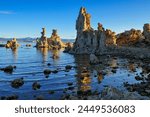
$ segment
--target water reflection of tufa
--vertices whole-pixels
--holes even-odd
[[[76,72],[77,72],[76,78],[77,76],[77,81],[78,91],[84,91],[82,92],[86,91],[91,90],[91,85],[90,87],[91,83],[91,74],[89,69],[87,68],[90,66],[89,61],[89,56],[86,55],[80,56],[81,55],[77,56],[79,55],[75,56],[75,62],[77,66]]]
[[[41,54],[42,52],[43,62],[45,62],[47,61],[48,49],[48,48],[37,48],[38,52],[39,50]]]
[[[55,49],[53,50],[51,50],[52,55],[51,58],[56,59],[60,58],[59,57],[60,51]]]
[[[18,56],[18,49],[16,48],[14,49],[10,49],[12,50],[12,54],[15,61],[17,60]]]

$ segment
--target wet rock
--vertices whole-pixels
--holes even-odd
[[[72,66],[70,65],[68,65],[66,66],[65,67],[66,70],[71,70],[72,68]]]
[[[23,86],[24,82],[24,79],[22,78],[18,78],[20,79],[16,79],[11,82],[11,86],[14,88],[21,88],[19,87]]]
[[[116,69],[112,69],[112,71],[111,69],[112,73],[116,73]]]
[[[68,87],[68,90],[73,90],[75,88],[73,87]]]
[[[110,86],[111,87],[107,87],[102,91],[101,95],[101,99],[110,100],[118,100],[122,98],[123,98],[123,93],[115,88]]]
[[[123,92],[115,88],[110,86],[110,87],[105,88],[102,92],[100,96],[101,99],[108,100],[141,100],[144,99],[142,100],[150,99],[148,97],[139,95],[139,94],[135,92],[131,92],[121,93]]]
[[[5,47],[7,45],[3,44],[0,44],[0,47]]]
[[[34,82],[32,85],[32,89],[35,90],[37,90],[41,88],[41,86],[38,82]]]
[[[69,84],[68,82],[68,86],[72,86],[73,84],[71,81]]]
[[[31,47],[33,45],[29,44],[26,44],[26,47]]]
[[[7,98],[5,96],[1,96],[1,100],[5,100]]]
[[[6,100],[17,100],[19,97],[17,95],[14,95],[6,97]]]
[[[52,90],[51,89],[48,93],[50,94],[54,94],[56,92]]]
[[[51,70],[47,69],[45,69],[44,72],[45,75],[49,75],[51,72]]]
[[[19,97],[16,95],[12,95],[10,96],[3,96],[2,95],[1,100],[17,100]]]
[[[38,96],[37,95],[36,100],[44,100],[44,98],[41,94],[40,96]]]
[[[77,92],[78,97],[79,96],[88,96],[92,95],[92,91],[90,90],[83,91],[79,90]]]
[[[55,74],[58,73],[58,70],[54,70],[54,71],[51,72]]]
[[[143,80],[143,78],[139,76],[135,76],[135,78],[137,81],[142,80]]]
[[[70,51],[71,51],[72,47],[73,49],[73,44],[69,42],[65,44],[67,45],[66,46],[64,51],[62,52],[66,53]]]
[[[49,63],[46,65],[50,66],[52,64]]]
[[[7,73],[12,73],[14,68],[16,68],[16,66],[10,66],[12,65],[5,67],[6,68],[1,68],[0,70],[3,71]]]

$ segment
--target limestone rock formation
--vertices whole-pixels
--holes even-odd
[[[115,32],[113,32],[109,29],[106,29],[105,33],[106,35],[106,40],[105,41],[106,45],[116,45],[116,38],[117,40]]]
[[[17,49],[15,48],[19,47],[19,45],[16,39],[16,38],[11,39],[13,40],[7,41],[6,48]]]
[[[47,29],[43,28],[42,29],[41,35],[42,33],[41,38],[38,39],[37,37],[37,42],[36,47],[39,48],[48,48],[48,44],[46,35],[44,34],[46,34],[46,30]]]
[[[50,48],[55,49],[60,49],[65,47],[65,45],[61,40],[57,33],[57,30],[53,29],[51,37],[48,39],[48,44]]]
[[[46,37],[46,30],[47,29],[43,28],[42,29],[41,35],[42,34],[41,38],[37,38],[37,40],[36,47],[39,48],[43,48],[56,49],[60,49],[64,47],[65,47],[65,45],[61,40],[57,33],[57,30],[53,30],[51,37],[49,38]]]
[[[116,40],[117,45],[122,46],[130,46],[131,44],[131,46],[140,40],[143,39],[142,32],[139,30],[131,29],[131,30],[123,32],[123,33],[117,35],[117,42]]]
[[[144,24],[143,29],[143,34],[145,38],[145,41],[150,42],[150,24]]]
[[[64,44],[66,45],[64,52],[70,52],[73,47],[73,43],[67,42],[69,43]]]
[[[98,53],[102,53],[106,48],[106,38],[109,45],[111,42],[111,44],[115,43],[115,33],[107,31],[105,33],[105,30],[102,25],[103,24],[98,23],[98,27],[97,30],[94,30],[91,26],[90,20],[91,16],[91,15],[87,13],[85,8],[81,7],[76,23],[76,27],[77,33],[76,40],[70,53],[81,54],[85,54]]]

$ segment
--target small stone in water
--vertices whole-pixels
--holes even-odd
[[[51,72],[51,70],[47,69],[45,69],[44,72],[45,75],[49,75]]]
[[[38,82],[34,82],[32,86],[33,90],[36,90],[41,88],[41,86]]]
[[[14,88],[18,88],[22,86],[24,83],[23,78],[19,78],[21,79],[16,79],[11,82],[11,86]]]

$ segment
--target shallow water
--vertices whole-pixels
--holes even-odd
[[[41,97],[44,99],[61,99],[64,94],[72,94],[76,95],[77,91],[81,90],[84,91],[88,90],[101,92],[106,86],[112,86],[117,88],[125,92],[127,91],[123,84],[125,82],[133,83],[140,82],[135,80],[135,75],[142,73],[142,67],[140,67],[141,62],[138,61],[133,63],[129,60],[125,58],[120,58],[103,56],[99,57],[101,64],[97,65],[89,65],[89,56],[85,55],[77,55],[75,56],[67,53],[63,53],[63,50],[57,51],[52,51],[45,49],[37,49],[33,47],[36,43],[32,43],[32,47],[26,47],[27,42],[20,42],[21,46],[17,49],[13,51],[10,49],[0,48],[0,69],[9,65],[13,65],[17,66],[17,67],[12,74],[5,73],[2,71],[0,71],[0,96],[10,96],[14,94],[19,96],[19,99],[36,99],[37,97]],[[22,87],[18,88],[20,89],[15,89],[11,87],[11,81],[17,78],[22,78],[23,76],[25,83]],[[90,71],[90,76],[83,80],[78,77],[85,66]],[[43,72],[47,68],[51,70],[58,70],[57,74],[51,73],[47,79]],[[36,81],[41,84],[41,88],[37,90],[32,90],[32,84]],[[74,67],[68,72],[64,70],[66,65],[70,65]],[[57,55],[60,57],[57,59],[53,59],[51,55]],[[103,74],[97,75],[98,71],[100,73],[104,71],[105,75]],[[50,91],[54,91],[54,94],[49,94]],[[117,72],[111,72],[115,68]],[[67,84],[72,82],[71,86]],[[50,62],[50,66],[46,65]]]

